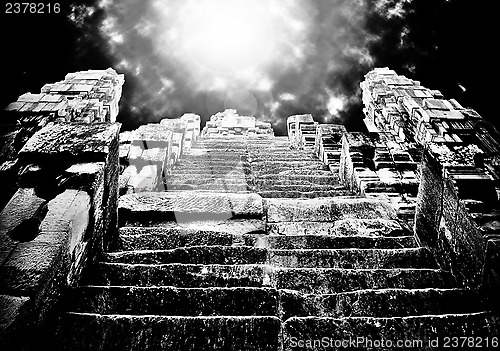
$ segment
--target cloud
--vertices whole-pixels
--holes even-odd
[[[69,18],[88,36],[97,40],[119,70],[126,74],[126,86],[121,116],[126,126],[134,127],[138,124],[167,117],[177,117],[186,112],[199,113],[205,121],[212,114],[229,106],[273,123],[277,132],[284,132],[282,120],[292,114],[311,113],[318,121],[340,121],[352,117],[351,108],[360,104],[359,84],[364,74],[377,62],[370,47],[384,35],[369,27],[369,21],[374,16],[391,21],[404,19],[410,11],[411,0],[398,1],[392,0],[255,0],[251,2],[240,0],[143,0],[102,0],[86,6],[75,6]],[[212,45],[203,42],[203,32],[211,26],[203,22],[210,23],[217,22],[212,39]],[[407,45],[407,33],[402,32],[399,39],[400,46]],[[232,27],[237,35],[220,38],[222,33],[230,32]],[[229,18],[217,17],[227,6]],[[244,4],[245,12],[238,14],[238,3]],[[246,22],[254,27],[242,26],[239,22]],[[245,38],[240,43],[237,38]]]

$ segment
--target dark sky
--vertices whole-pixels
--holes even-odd
[[[238,14],[238,7],[227,13],[235,20],[218,18],[226,0],[90,0],[86,1],[65,1],[59,14],[6,14],[3,7],[0,25],[3,64],[1,106],[5,106],[24,92],[39,92],[43,84],[62,80],[66,73],[79,70],[113,68],[126,76],[119,119],[125,129],[135,128],[139,124],[167,117],[178,117],[186,112],[199,113],[205,121],[212,114],[228,107],[237,108],[240,114],[254,115],[260,119],[272,122],[277,134],[283,133],[286,116],[301,113],[312,113],[317,122],[346,123],[349,130],[363,130],[359,83],[371,68],[387,66],[410,78],[419,80],[427,87],[441,90],[447,98],[455,98],[463,105],[474,108],[485,118],[499,127],[495,109],[496,95],[497,59],[493,52],[497,34],[494,1],[433,0],[253,0],[256,9],[247,6],[246,14]],[[216,21],[224,31],[253,42],[247,45],[231,36],[218,39],[200,36],[207,30],[206,23]],[[247,20],[254,29],[250,33],[242,23]],[[219,14],[210,10],[213,3]]]

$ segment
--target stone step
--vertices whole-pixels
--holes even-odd
[[[302,193],[315,192],[346,192],[347,189],[342,185],[338,184],[329,184],[325,185],[321,184],[305,184],[297,182],[290,184],[284,185],[268,183],[269,184],[259,184],[253,186],[254,191],[259,192],[267,191],[268,192],[298,192]]]
[[[221,232],[206,230],[175,228],[149,227],[123,227],[119,229],[119,236],[116,250],[120,251],[135,250],[161,250],[172,249],[180,247],[199,246],[215,246],[219,245],[224,246],[240,245],[247,246],[257,246],[257,242],[263,235],[238,235],[230,233]]]
[[[392,249],[418,247],[414,236],[386,237],[362,236],[303,235],[290,236],[280,235],[236,235],[229,233],[205,230],[178,228],[146,227],[123,227],[119,229],[119,234],[116,250],[120,251],[135,250],[148,250],[173,249],[178,247],[197,246],[204,245],[208,246],[217,245],[231,246],[241,243],[246,246],[253,246],[272,249],[333,249],[356,248]]]
[[[327,294],[344,292],[357,290],[372,289],[401,288],[411,289],[426,288],[452,288],[456,287],[455,282],[452,275],[448,272],[436,269],[395,268],[389,269],[351,269],[329,268],[281,268],[273,270],[272,283],[274,288],[296,290],[304,293],[315,294]]]
[[[232,173],[223,175],[219,175],[211,173],[203,173],[193,174],[195,173],[187,174],[180,174],[174,173],[165,177],[165,182],[168,184],[172,183],[191,184],[201,184],[209,182],[221,181],[221,180],[227,183],[238,183],[245,182],[248,176],[243,173]]]
[[[246,154],[242,154],[237,157],[233,157],[237,155],[235,155],[230,159],[226,158],[228,154],[224,154],[220,157],[216,157],[208,154],[200,156],[192,156],[186,155],[181,158],[174,167],[192,166],[196,166],[198,164],[206,164],[211,166],[220,167],[248,166],[251,164],[243,159],[242,160],[242,156],[246,156]]]
[[[313,155],[307,154],[297,153],[293,154],[286,152],[264,152],[260,153],[248,153],[248,159],[251,163],[255,162],[257,163],[267,161],[287,161],[291,162],[314,161],[318,161],[318,158]]]
[[[221,165],[216,163],[193,162],[192,164],[184,164],[173,168],[172,172],[179,174],[195,174],[199,173],[224,174],[237,171],[238,172],[242,172],[247,171],[251,168],[245,167],[240,164],[225,165]]]
[[[335,295],[323,295],[315,299],[315,303],[319,308],[319,315],[323,316],[342,317],[396,317],[458,313],[468,313],[480,311],[484,307],[476,294],[470,290],[460,289],[429,289],[398,289],[362,290],[342,293]]]
[[[377,318],[370,317],[334,318],[306,317],[294,317],[287,320],[284,324],[284,350],[314,350],[339,349],[381,350],[404,349],[427,350],[446,349],[445,341],[448,337],[448,347],[451,347],[451,337],[470,337],[473,343],[478,340],[482,340],[482,345],[486,345],[486,337],[491,343],[492,337],[500,334],[500,318],[485,312],[478,313],[418,316]],[[325,338],[326,345],[317,344],[313,345],[313,340],[321,340]],[[399,341],[405,342],[408,344],[395,345]],[[298,345],[299,341],[305,344]],[[338,343],[345,342],[343,346]],[[458,339],[459,345],[462,340]]]
[[[187,316],[278,316],[279,292],[272,288],[180,288],[165,286],[142,287],[128,286],[87,286],[71,290],[71,303],[74,307],[71,311],[83,313],[116,314]]]
[[[298,235],[294,236],[274,235],[267,235],[265,236],[259,236],[255,245],[259,247],[263,247],[271,249],[293,250],[300,249],[344,249],[348,248],[369,249],[390,249],[413,248],[418,246],[414,237],[412,236],[388,237],[356,236],[342,236],[320,235]]]
[[[440,288],[452,288],[456,287],[453,277],[449,272],[435,269],[364,269],[314,268],[277,268],[266,265],[253,264],[249,265],[231,265],[173,264],[139,264],[107,263],[101,262],[92,276],[92,284],[99,285],[152,286],[171,286],[188,288],[209,287],[261,287],[265,286],[296,291],[308,294],[330,294],[357,290],[399,288],[405,289]]]
[[[282,176],[276,175],[255,177],[254,184],[260,186],[269,184],[278,185],[285,185],[301,183],[307,184],[322,185],[339,185],[340,183],[338,176],[331,174],[324,176],[325,175],[311,176]]]
[[[249,192],[250,188],[246,183],[232,184],[225,184],[224,182],[221,184],[217,183],[199,184],[166,184],[166,191],[194,191],[211,192],[232,193],[236,193]]]
[[[352,192],[346,189],[335,189],[337,190],[321,191],[306,191],[306,192],[290,190],[291,191],[265,191],[267,190],[258,191],[258,193],[262,198],[291,199],[300,199],[298,198],[314,199],[322,197],[328,198],[344,196],[348,196],[352,194]]]
[[[262,163],[258,164],[252,163],[251,168],[254,173],[259,174],[275,174],[283,172],[291,172],[296,170],[302,172],[306,171],[313,172],[318,172],[329,171],[328,167],[322,163],[318,162],[312,162],[310,161],[306,163],[302,161],[298,162],[286,162],[270,161],[267,163]]]
[[[340,197],[338,198],[295,199],[267,199],[267,219],[269,223],[302,221],[307,222],[328,222],[346,219],[380,219],[393,220],[397,219],[397,215],[394,209],[386,202],[381,200],[357,197]]]
[[[258,179],[260,178],[264,179],[270,177],[278,177],[286,179],[295,177],[299,176],[303,177],[304,176],[330,176],[333,174],[330,170],[314,169],[303,168],[291,169],[278,168],[269,170],[251,167],[251,171],[254,178]]]
[[[115,350],[140,351],[156,351],[160,350],[179,351],[220,350],[276,351],[280,349],[280,339],[281,321],[276,317],[231,316],[227,317],[190,317],[164,316],[106,315],[83,313],[68,313],[62,319],[59,333],[62,345],[61,349],[102,351]]]
[[[160,219],[152,217],[146,219],[143,217],[138,216],[130,220],[125,220],[122,227],[128,226],[133,227],[141,227],[145,228],[149,227],[154,228],[162,228],[194,231],[193,230],[222,232],[238,235],[249,234],[262,234],[266,232],[265,223],[262,219],[247,219],[243,218],[215,219],[183,221],[178,222]],[[172,191],[174,194],[176,191]]]
[[[96,271],[93,275],[92,283],[99,285],[153,286],[170,286],[190,288],[205,287],[262,287],[269,282],[269,274],[271,267],[264,265],[211,265],[189,264],[134,264],[112,263],[99,263]]]
[[[340,318],[349,317],[398,317],[436,314],[469,313],[481,311],[484,307],[476,294],[469,290],[459,289],[373,289],[333,294],[304,294],[288,290],[278,290],[273,288],[241,287],[178,288],[170,286],[152,286],[148,287],[132,286],[100,286],[90,285],[72,289],[70,295],[71,312],[109,314],[191,316],[276,316],[283,318],[311,316]]]
[[[200,220],[227,220],[239,218],[257,218],[261,219],[263,215],[263,209],[262,200],[259,195],[250,193],[246,194],[188,191],[180,192],[146,192],[121,196],[119,200],[119,217],[122,224],[131,221],[147,222],[160,221],[190,222]]]
[[[351,248],[347,249],[306,249],[284,250],[269,250],[268,261],[270,265],[281,267],[304,268],[333,268],[356,269],[376,269],[399,268],[437,268],[437,264],[429,250],[422,248],[386,249],[364,249]]]
[[[391,237],[409,235],[396,220],[380,219],[362,219],[351,218],[328,222],[290,222],[268,223],[267,230],[269,234],[273,234],[290,236],[301,235],[321,235],[355,237],[360,236],[379,237],[384,236]]]
[[[215,264],[228,265],[251,264],[262,264],[266,262],[267,254],[267,249],[245,246],[197,246],[183,247],[166,250],[141,250],[117,252],[107,253],[102,256],[105,262],[115,263],[138,264],[169,264],[173,263],[196,264]]]

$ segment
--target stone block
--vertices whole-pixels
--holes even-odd
[[[0,293],[21,296],[27,296],[36,297],[43,285],[48,283],[54,273],[54,269],[60,261],[62,250],[60,246],[56,246],[49,243],[34,241],[18,244],[9,258],[0,269],[0,280],[1,284]]]
[[[392,207],[383,201],[363,198],[335,198],[331,199],[325,198],[320,198],[316,199],[267,199],[267,218],[269,223],[278,222],[288,222],[301,221],[314,222],[335,221],[345,219],[355,218],[370,219],[396,219],[397,215]]]
[[[421,181],[418,194],[415,218],[415,233],[423,245],[431,247],[437,247],[439,225],[442,213],[443,194],[444,184],[441,175],[441,168],[438,168],[426,152],[421,169]]]
[[[133,186],[136,192],[142,192],[155,191],[158,187],[161,180],[161,169],[159,170],[157,165],[148,165],[143,167],[139,173],[135,177],[134,175],[133,183],[128,183]]]
[[[75,190],[66,190],[65,192],[59,195],[48,203],[48,211],[46,216],[40,226],[40,231],[53,232],[67,232],[73,230],[78,233],[82,227],[86,227],[89,221],[90,201],[90,197],[86,192]]]
[[[8,258],[17,245],[20,240],[24,241],[33,239],[38,234],[38,226],[42,218],[46,201],[36,196],[33,188],[20,188],[14,195],[5,207],[0,214],[0,265],[4,263]]]
[[[498,300],[498,292],[500,288],[500,238],[495,237],[488,240],[486,249],[484,269],[483,273],[483,277],[482,288],[486,292],[492,306],[494,308],[498,311],[500,310],[500,303]]]
[[[130,194],[120,197],[120,213],[121,219],[140,217],[142,221],[147,219],[152,221],[171,220],[179,222],[190,222],[198,220],[227,220],[241,218],[256,218],[261,219],[263,215],[263,209],[262,198],[256,194],[219,193],[188,191],[181,192],[147,192],[136,194]]]
[[[82,162],[97,162],[105,160],[110,152],[113,152],[113,148],[118,149],[118,135],[121,124],[81,124],[49,123],[31,137],[21,150],[19,154],[20,159],[25,163],[44,164],[49,164],[56,167],[58,166],[67,167],[71,164]]]
[[[0,295],[0,348],[3,350],[7,350],[14,346],[17,340],[15,340],[15,336],[23,333],[26,326],[22,322],[26,317],[29,312],[30,306],[30,297],[22,297],[6,295]]]

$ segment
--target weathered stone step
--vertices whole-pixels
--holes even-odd
[[[143,264],[99,263],[97,270],[93,276],[93,284],[102,285],[155,286],[172,286],[189,288],[202,287],[261,287],[265,285],[269,285],[269,274],[271,267],[264,265],[211,265],[189,264],[159,264],[155,265]]]
[[[401,225],[396,220],[380,219],[362,219],[351,218],[330,222],[291,222],[269,223],[267,227],[269,234],[276,234],[289,236],[300,235],[319,235],[342,236],[366,236],[375,237],[386,236],[390,237],[408,235],[403,229]]]
[[[276,289],[270,288],[180,288],[164,286],[158,287],[109,286],[87,286],[74,289],[71,293],[73,312],[83,312],[105,314],[163,315],[179,316],[278,316],[279,293]]]
[[[397,317],[439,314],[462,313],[468,313],[481,311],[483,307],[477,295],[473,291],[462,289],[437,289],[429,288],[427,289],[398,289],[364,290],[342,293],[335,295],[326,295],[320,296],[315,299],[315,303],[319,308],[319,315],[325,316],[342,317]]]
[[[250,264],[258,264],[266,262],[267,254],[267,249],[245,246],[217,246],[197,246],[183,247],[166,250],[143,250],[116,252],[108,253],[104,254],[103,258],[105,262],[116,263],[139,264],[168,264],[173,263],[196,264],[216,264],[227,265]]]
[[[172,286],[189,288],[196,287],[258,287],[267,286],[279,289],[287,289],[309,294],[330,294],[357,290],[397,288],[409,289],[430,288],[451,288],[456,287],[453,277],[449,272],[433,269],[363,269],[359,270],[331,268],[274,268],[268,265],[212,265],[190,264],[142,264],[100,263],[97,270],[93,276],[92,284],[101,285],[152,286]]]
[[[167,191],[192,191],[213,192],[217,191],[223,193],[238,193],[249,192],[249,188],[246,183],[234,184],[223,184],[218,183],[198,184],[193,185],[191,184],[167,184],[166,187]]]
[[[267,215],[268,222],[291,222],[295,221],[314,222],[327,222],[348,219],[380,219],[393,220],[397,219],[397,215],[394,209],[387,203],[381,200],[372,199],[357,197],[343,197],[341,198],[293,199],[267,199],[266,201],[268,210]]]
[[[184,174],[180,174],[174,173],[166,177],[166,183],[168,184],[172,183],[191,184],[201,184],[209,182],[219,181],[223,181],[226,183],[238,183],[245,182],[247,177],[244,173],[233,173],[222,175],[217,175],[212,173]]]
[[[257,242],[258,236],[246,235],[248,236],[235,235],[228,233],[205,230],[174,228],[150,227],[123,227],[119,229],[119,236],[117,246],[117,250],[123,251],[132,250],[144,250],[149,249],[153,250],[166,249],[172,249],[180,247],[197,246],[205,245],[206,246],[212,246],[217,245],[230,246],[237,242],[241,242],[242,238],[245,245],[252,246]]]
[[[286,179],[289,177],[304,176],[329,176],[333,174],[330,170],[312,169],[305,168],[289,169],[280,168],[269,170],[252,167],[252,175],[258,179],[262,177],[266,178],[267,177],[282,177]]]
[[[342,236],[320,235],[298,235],[294,236],[274,235],[268,235],[266,236],[259,236],[256,245],[260,247],[264,247],[272,249],[281,249],[285,250],[302,249],[343,249],[348,248],[371,249],[386,249],[413,248],[418,246],[413,236],[387,237],[357,236]]]
[[[422,248],[388,249],[364,249],[351,248],[347,249],[308,249],[286,250],[269,250],[268,259],[268,264],[281,267],[326,268],[360,269],[415,268],[437,268],[437,264],[429,250]]]
[[[291,162],[314,161],[318,161],[318,158],[312,155],[308,154],[294,153],[296,154],[285,152],[263,152],[258,154],[256,153],[249,154],[249,161],[257,163],[267,161],[287,161]]]
[[[244,160],[240,157],[234,157],[235,155],[231,158],[227,158],[227,152],[219,156],[210,155],[210,154],[199,156],[185,155],[180,159],[176,165],[176,167],[188,166],[194,166],[197,164],[205,164],[224,167],[229,166],[248,166],[249,162]],[[239,156],[247,156],[244,153]]]
[[[401,288],[451,288],[456,287],[452,275],[448,272],[436,269],[392,268],[394,269],[350,269],[328,268],[281,268],[274,270],[272,278],[273,284],[272,286],[278,289],[285,289],[296,290],[304,293],[319,294],[326,294],[368,289]]]
[[[204,245],[208,246],[219,245],[228,246],[235,245],[254,246],[273,249],[329,249],[360,248],[389,249],[418,247],[413,236],[388,237],[360,236],[305,235],[288,236],[280,235],[258,235],[254,234],[242,235],[216,231],[180,228],[146,227],[121,227],[119,231],[119,236],[116,251],[139,250],[148,250],[173,249],[178,247],[197,246]]]
[[[322,176],[324,175],[313,176],[282,176],[276,175],[256,177],[253,184],[260,186],[269,184],[278,185],[285,185],[301,183],[307,184],[322,185],[336,185],[340,184],[339,177],[333,174]]]
[[[487,337],[491,343],[492,337],[500,334],[500,318],[485,312],[466,314],[455,314],[420,316],[383,318],[364,317],[342,318],[294,317],[287,320],[284,325],[284,350],[316,350],[339,349],[382,350],[403,349],[428,350],[445,349],[445,337],[471,337],[473,342],[479,338],[483,338],[483,346]],[[323,347],[319,344],[314,345],[313,340],[322,340],[323,337],[328,342],[327,347]],[[335,340],[346,341],[345,345],[335,347]],[[397,341],[407,342],[407,344],[395,345]],[[303,345],[298,345],[299,340],[305,341]],[[452,342],[448,340],[448,348]],[[333,346],[330,348],[330,340]]]
[[[253,186],[254,190],[258,192],[266,191],[269,192],[273,191],[278,192],[298,192],[302,193],[315,192],[346,192],[347,189],[342,185],[338,184],[305,184],[297,182],[285,185],[268,183],[269,184],[261,184]]]
[[[62,341],[62,349],[103,351],[114,350],[141,351],[156,351],[160,350],[179,351],[219,350],[278,351],[280,346],[280,339],[281,321],[276,317],[245,317],[241,316],[223,317],[191,317],[157,316],[109,315],[78,313],[67,313],[62,320],[60,333]]]
[[[215,231],[229,233],[237,235],[249,234],[266,233],[265,222],[261,219],[230,218],[217,220],[218,219],[182,221],[176,222],[152,217],[146,220],[144,217],[136,216],[131,220],[127,220],[122,226],[148,227],[157,228],[164,228],[186,230]],[[185,191],[172,191],[172,193],[181,193]]]
[[[185,164],[177,166],[172,170],[175,173],[183,173],[187,174],[192,173],[192,174],[201,173],[224,174],[235,171],[242,171],[249,169],[249,167],[245,167],[240,164],[220,165],[222,164],[212,163],[194,162],[191,164]]]
[[[251,169],[255,172],[270,174],[277,173],[285,171],[300,170],[317,171],[325,171],[329,170],[327,166],[319,161],[271,161],[256,163],[252,162]]]
[[[208,192],[183,191],[181,192],[147,192],[136,194],[129,194],[120,197],[119,204],[119,217],[122,224],[128,221],[138,221],[142,222],[163,221],[190,222],[198,220],[208,220],[212,219],[221,220],[226,220],[238,218],[262,218],[263,214],[262,198],[258,195],[249,193],[245,194]]]
[[[258,194],[263,198],[289,199],[300,199],[298,198],[314,199],[322,197],[330,197],[348,196],[353,193],[347,189],[335,189],[337,190],[321,191],[306,191],[306,192],[290,190],[291,191],[265,191],[267,190],[260,191],[259,189]]]

